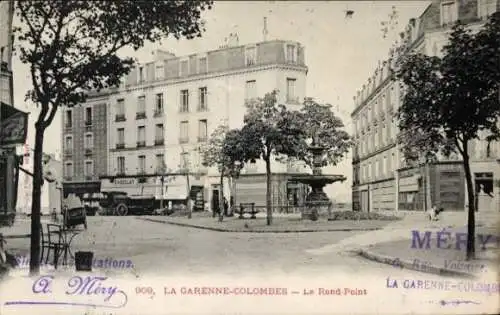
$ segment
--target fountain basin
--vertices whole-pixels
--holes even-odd
[[[312,189],[306,198],[305,204],[305,208],[302,212],[302,219],[309,219],[314,221],[317,220],[320,215],[327,214],[330,218],[333,206],[329,198],[323,190],[324,186],[338,181],[342,182],[346,180],[346,177],[342,175],[333,175],[311,174],[294,175],[291,180],[300,182],[301,183],[309,185]]]

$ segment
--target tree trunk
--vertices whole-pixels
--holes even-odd
[[[265,160],[266,166],[266,198],[267,218],[267,225],[271,225],[272,223],[272,209],[271,188],[271,173],[270,156],[267,156]]]
[[[42,175],[43,177],[42,168],[43,142],[45,129],[37,124],[36,128],[35,140],[33,180],[31,219],[31,234],[30,257],[30,275],[33,276],[38,275],[40,271],[40,250],[41,206],[41,193]]]
[[[470,260],[475,259],[475,208],[476,210],[475,201],[475,190],[473,185],[469,159],[466,141],[464,145],[463,158],[463,164],[465,173],[469,205],[468,210],[467,243],[466,260]]]
[[[225,173],[221,172],[220,179],[220,183],[219,202],[219,222],[221,222],[223,221],[224,211],[224,195],[223,190],[224,186],[223,182],[224,178],[224,174]]]

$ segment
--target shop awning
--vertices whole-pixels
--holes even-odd
[[[0,145],[24,144],[26,140],[28,125],[28,114],[2,102],[0,102]]]
[[[82,195],[86,193],[99,193],[101,189],[101,183],[99,182],[71,182],[69,183],[63,183],[63,189],[65,194],[82,194]]]

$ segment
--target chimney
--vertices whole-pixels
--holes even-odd
[[[175,54],[171,53],[171,52],[159,49],[158,49],[154,51],[153,54],[155,61],[158,61],[171,59],[176,57]]]
[[[268,30],[267,27],[267,17],[264,17],[263,32],[262,30],[263,36],[263,40],[264,42],[267,41]]]
[[[237,34],[235,33],[230,33],[229,36],[227,43],[227,47],[234,47],[238,46],[239,42],[239,39]]]

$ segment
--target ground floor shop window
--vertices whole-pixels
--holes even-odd
[[[417,201],[418,192],[400,192],[399,195],[399,210],[421,210]]]

